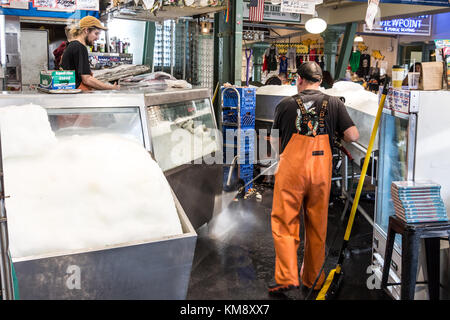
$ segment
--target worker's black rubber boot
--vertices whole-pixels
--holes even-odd
[[[293,285],[282,285],[275,283],[268,285],[268,293],[272,295],[276,295],[281,294],[290,290],[297,289],[299,289],[299,286]]]

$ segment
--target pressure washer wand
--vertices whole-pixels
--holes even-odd
[[[276,165],[278,164],[278,161],[275,161],[275,162],[263,171],[260,173],[254,178],[248,182],[238,190],[238,194],[242,192],[245,188],[246,187],[252,183],[267,172],[268,171]]]

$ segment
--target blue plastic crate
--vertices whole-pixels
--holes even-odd
[[[254,127],[255,125],[255,114],[254,109],[252,112],[248,112],[241,115],[241,127]]]
[[[237,123],[238,119],[236,110],[227,110],[223,112],[223,122],[236,123]]]
[[[252,111],[252,109],[254,114],[256,103],[256,88],[236,88],[240,95],[240,103],[241,115]],[[231,89],[225,91],[223,98],[223,107],[238,107],[238,97],[235,91]],[[224,89],[222,86],[222,92]]]
[[[240,87],[235,87],[235,88],[239,93],[241,102],[241,106],[244,105],[252,104],[254,105],[256,101],[256,88]],[[223,104],[224,106],[233,107],[237,106],[238,102],[237,104],[238,98],[236,92],[232,89],[227,89],[223,95]],[[221,89],[221,94],[225,88],[223,86]]]
[[[248,144],[255,145],[257,142],[257,136],[256,132],[254,128],[242,127],[238,130],[242,130],[240,132],[240,143],[243,144]],[[225,144],[237,144],[237,137],[238,135],[236,131],[238,128],[234,126],[235,127],[231,126],[224,125],[222,126],[223,142]]]
[[[240,165],[239,176],[244,182],[245,185],[253,179],[253,166],[252,164],[250,165]],[[245,187],[245,192],[249,191],[247,190],[253,187],[253,183],[252,183]]]
[[[253,164],[242,164],[240,165],[239,166],[239,174],[240,178],[249,180],[253,179],[253,168],[254,168]]]
[[[251,165],[256,163],[257,159],[257,157],[254,151],[250,151],[246,152],[242,151],[239,153],[239,157],[237,160],[237,164],[240,165]],[[236,155],[236,149],[227,148],[223,150],[223,163],[226,164],[231,164]]]

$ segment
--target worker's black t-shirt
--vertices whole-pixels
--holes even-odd
[[[91,71],[89,61],[87,48],[83,44],[76,40],[69,43],[64,52],[61,63],[61,67],[65,70],[75,70],[76,82],[76,87],[78,88],[82,81],[81,79],[81,75],[90,75]]]
[[[286,97],[276,107],[272,129],[278,129],[281,140],[280,153],[282,153],[294,133],[297,133],[296,124],[297,113],[298,105],[294,97]],[[332,146],[332,141],[336,131],[341,136],[345,130],[354,125],[354,124],[348,113],[344,104],[339,98],[330,96],[329,98],[328,111],[325,117],[325,126],[330,139],[330,146]],[[306,108],[308,109],[308,102],[312,102],[311,108],[316,108],[316,112],[319,113],[325,95],[320,91],[316,90],[306,90],[300,93],[300,96]]]

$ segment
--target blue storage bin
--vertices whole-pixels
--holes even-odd
[[[255,88],[236,88],[240,94],[241,99],[240,104],[240,127],[254,127],[255,123],[256,90]],[[238,107],[238,100],[236,92],[230,89],[225,92],[223,99],[223,107]],[[223,110],[223,122],[236,123],[238,122],[237,109],[230,110]]]

